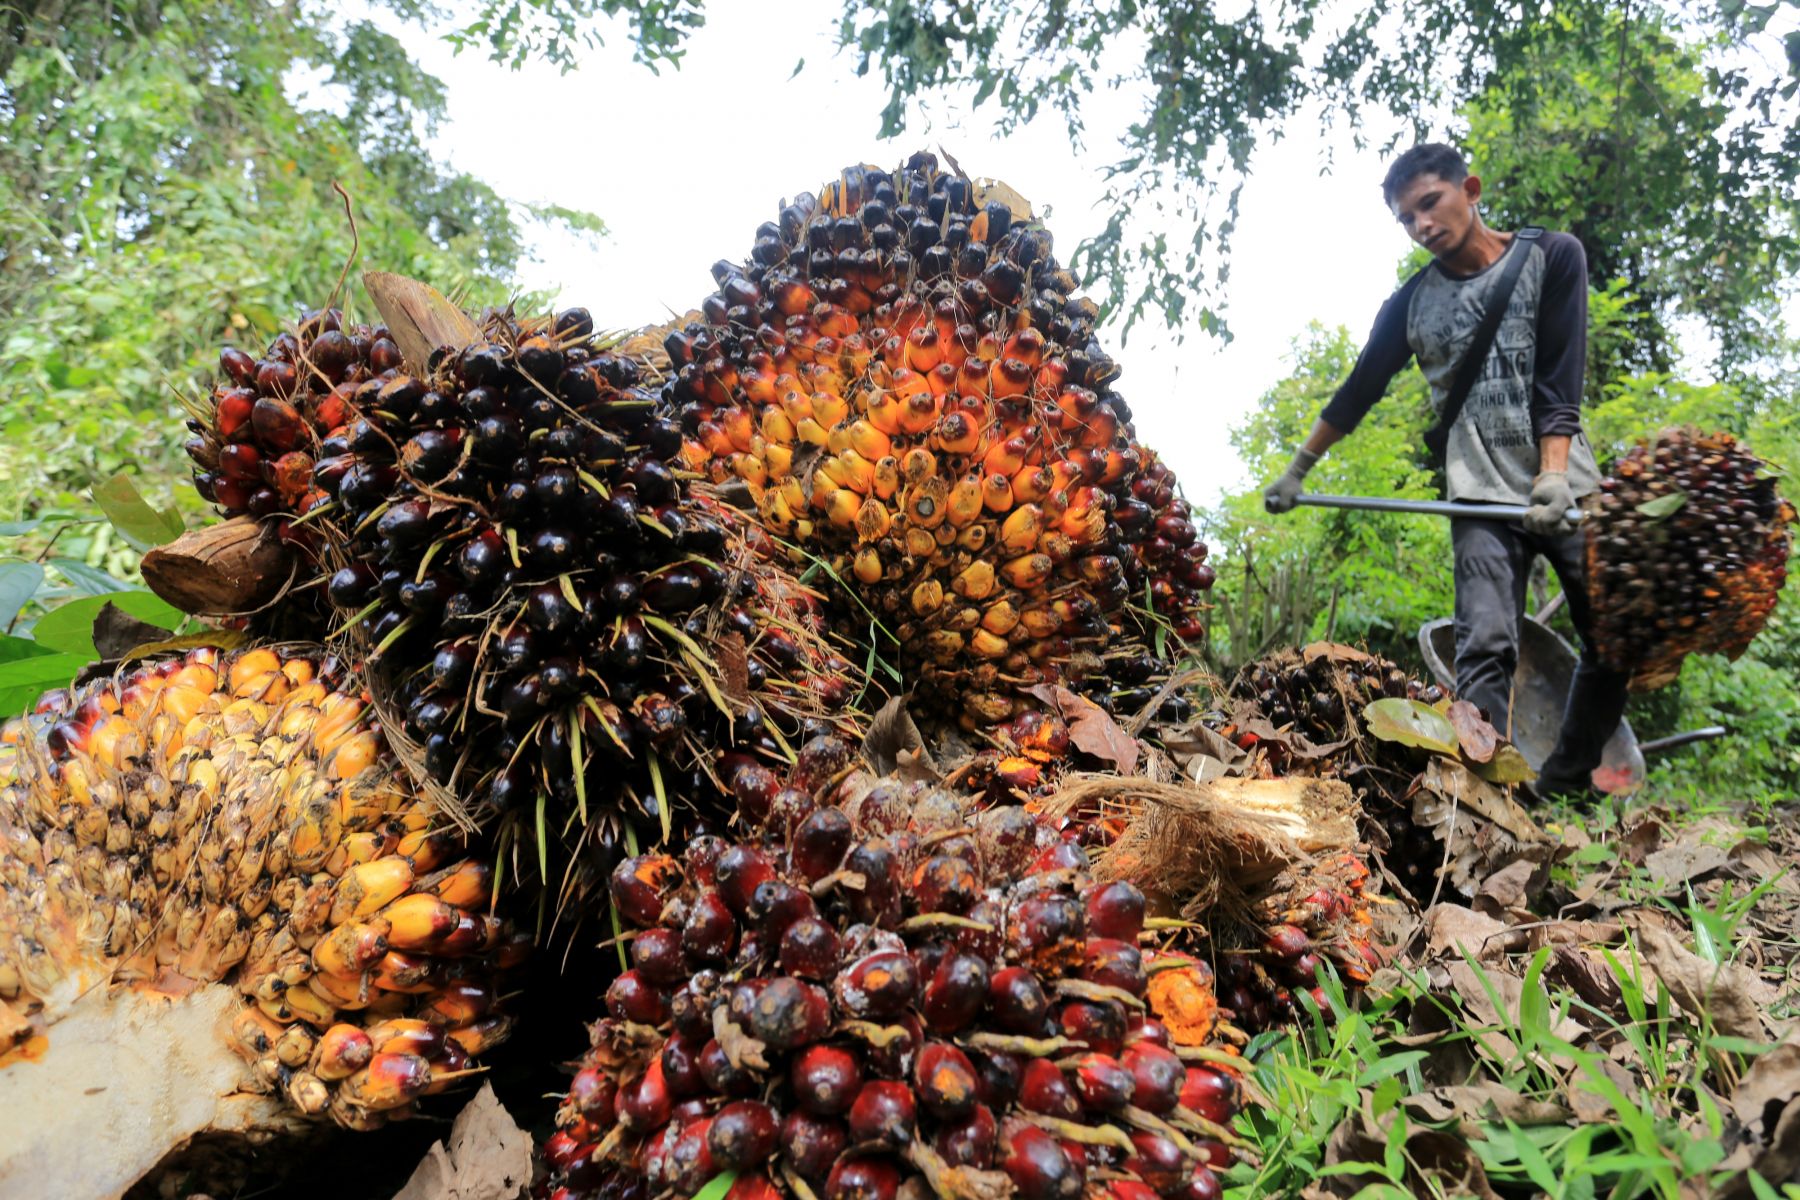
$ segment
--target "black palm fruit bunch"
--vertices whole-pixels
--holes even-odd
[[[1409,699],[1436,706],[1448,697],[1441,685],[1424,683],[1393,662],[1374,654],[1339,656],[1281,650],[1241,669],[1229,688],[1236,710],[1215,722],[1216,729],[1247,749],[1260,748],[1277,774],[1336,775],[1352,784],[1366,821],[1380,828],[1365,833],[1376,845],[1385,845],[1383,860],[1392,876],[1418,899],[1430,895],[1443,859],[1443,847],[1429,828],[1414,823],[1409,792],[1418,767],[1407,747],[1365,735],[1362,714],[1370,702],[1390,698]],[[1292,754],[1287,747],[1296,733],[1308,743]],[[1248,727],[1259,720],[1266,723],[1261,734]],[[1315,753],[1319,747],[1337,747],[1323,757]]]
[[[1785,581],[1794,509],[1776,493],[1774,472],[1729,436],[1674,429],[1628,452],[1589,502],[1588,587],[1594,614],[1594,638],[1607,664],[1633,674],[1633,688],[1647,690],[1673,681],[1689,653],[1717,653],[1735,659],[1764,627]]]
[[[761,827],[730,840],[702,836],[680,855],[629,858],[611,876],[612,897],[628,928],[630,967],[607,989],[605,1011],[543,1151],[549,1174],[540,1193],[556,1198],[690,1196],[727,1171],[737,1200],[890,1200],[925,1190],[950,1200],[1074,1200],[1093,1189],[1128,1200],[1217,1197],[1239,1091],[1219,1052],[1189,1050],[1152,1011],[1146,998],[1164,975],[1204,978],[1186,959],[1167,961],[1146,943],[1143,895],[1128,883],[1095,884],[1079,846],[1016,806],[975,813],[942,786],[850,773],[831,783],[849,748],[815,738],[782,788],[760,780],[767,802],[745,806]]]
[[[1145,629],[1158,619],[1184,639],[1200,635],[1195,605],[1214,577],[1169,468],[1134,440],[1129,409],[1114,387],[1121,370],[1094,337],[1099,310],[1053,256],[1049,230],[921,152],[896,171],[849,167],[818,196],[803,192],[760,228],[748,260],[714,265],[717,290],[700,306],[704,318],[671,333],[665,343],[675,374],[664,395],[683,437],[681,461],[717,481],[743,481],[767,530],[803,556],[823,561],[896,636],[902,669],[925,708],[975,726],[1004,721],[1021,708],[1017,687],[1057,679],[1109,698],[1115,661],[1126,686],[1142,684]]]
[[[537,866],[548,867],[547,845],[562,842],[605,856],[665,839],[720,792],[714,758],[721,748],[785,761],[818,721],[848,721],[856,671],[825,642],[821,599],[753,550],[760,531],[721,501],[696,494],[678,459],[682,439],[674,422],[656,415],[637,362],[609,352],[583,309],[538,319],[487,312],[471,345],[435,351],[425,374],[410,374],[375,337],[364,359],[351,352],[337,382],[294,390],[311,460],[304,527],[317,542],[324,591],[362,660],[393,739],[416,770],[436,781],[440,800],[504,822],[538,844]],[[338,330],[292,341],[302,363]]]

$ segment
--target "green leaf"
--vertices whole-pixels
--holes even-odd
[[[55,654],[55,651],[31,639],[12,636],[0,636],[0,663]]]
[[[50,653],[0,663],[0,716],[11,717],[27,713],[45,691],[67,685],[89,662],[82,655]]]
[[[186,619],[186,615],[148,592],[125,591],[87,597],[64,604],[38,620],[33,632],[37,641],[58,651],[81,656],[84,663],[94,660],[98,655],[93,639],[93,623],[101,608],[109,602],[135,618],[171,629],[178,628]]]
[[[1398,698],[1385,698],[1371,702],[1365,707],[1363,716],[1369,732],[1379,739],[1447,755],[1456,755],[1459,743],[1454,727],[1445,716],[1420,701]]]
[[[53,557],[48,562],[73,585],[87,595],[104,595],[133,589],[123,581],[117,579],[106,572],[81,561],[69,558]]]
[[[721,1200],[727,1194],[737,1178],[737,1171],[726,1171],[710,1179],[695,1196],[693,1200]]]
[[[92,489],[95,501],[118,532],[136,549],[144,551],[167,542],[182,532],[183,524],[179,514],[172,508],[166,511],[158,511],[145,500],[130,477],[122,472]]]
[[[44,578],[44,569],[40,564],[29,562],[0,562],[0,629],[9,628],[16,619],[19,613],[36,593]]]
[[[41,518],[0,523],[0,537],[20,537],[35,530],[44,523]]]
[[[1677,490],[1644,502],[1636,506],[1636,512],[1652,520],[1665,519],[1681,509],[1688,500],[1687,493]]]
[[[1479,777],[1490,783],[1501,785],[1524,783],[1534,780],[1537,776],[1521,752],[1512,744],[1503,744],[1497,748],[1493,757],[1487,763],[1467,764]]]

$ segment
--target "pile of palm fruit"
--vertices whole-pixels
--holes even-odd
[[[1588,585],[1595,618],[1593,635],[1601,656],[1616,669],[1632,672],[1634,689],[1647,690],[1673,681],[1688,653],[1718,653],[1735,660],[1764,626],[1785,583],[1794,509],[1776,493],[1775,472],[1726,434],[1704,436],[1689,430],[1672,430],[1631,450],[1589,501]]]
[[[219,648],[154,652],[43,699],[0,746],[0,1083],[46,1048],[92,989],[153,1004],[222,987],[243,1089],[297,1120],[371,1129],[468,1077],[529,1012],[598,1020],[544,1145],[535,1190],[549,1199],[688,1197],[730,1172],[732,1200],[1026,1199],[1207,1200],[1232,1158],[1242,1032],[1294,1014],[1324,961],[1354,981],[1372,969],[1363,860],[1345,852],[1285,871],[1246,904],[1253,953],[1223,954],[1168,915],[1198,901],[1098,869],[1132,814],[1053,802],[1070,780],[1132,775],[1139,747],[1107,715],[1186,715],[1162,656],[1204,632],[1197,612],[1213,573],[1170,469],[1137,440],[1087,301],[1031,213],[921,153],[893,172],[858,166],[781,206],[742,262],[720,261],[698,319],[666,331],[661,362],[596,331],[584,309],[535,318],[490,309],[440,339],[320,308],[254,356],[233,345],[190,421],[196,488],[230,520],[273,527],[285,552],[283,595],[238,609]],[[1286,770],[1285,735],[1340,742],[1375,696],[1436,697],[1386,662],[1346,669],[1280,658],[1240,676],[1220,731]],[[618,954],[597,985],[504,988],[533,939]],[[858,748],[884,685],[877,656],[928,735],[918,757]],[[1418,837],[1371,741],[1355,743],[1364,794],[1396,847]],[[944,776],[929,764],[933,744],[970,751]],[[207,1112],[183,1134],[247,1126]],[[536,909],[536,939],[508,923]]]

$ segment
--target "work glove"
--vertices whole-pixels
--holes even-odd
[[[1302,448],[1296,451],[1292,460],[1284,472],[1265,489],[1263,496],[1266,511],[1272,514],[1285,513],[1293,509],[1300,494],[1305,476],[1319,460],[1319,455]]]
[[[1545,471],[1536,476],[1530,495],[1529,505],[1522,519],[1523,526],[1531,533],[1542,536],[1549,536],[1569,533],[1576,527],[1567,517],[1567,511],[1575,505],[1565,471]]]

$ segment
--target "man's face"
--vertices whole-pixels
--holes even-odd
[[[1465,242],[1476,221],[1476,206],[1481,190],[1480,178],[1471,174],[1459,183],[1452,183],[1433,173],[1414,177],[1401,189],[1391,204],[1391,210],[1413,241],[1441,259],[1456,252]]]

